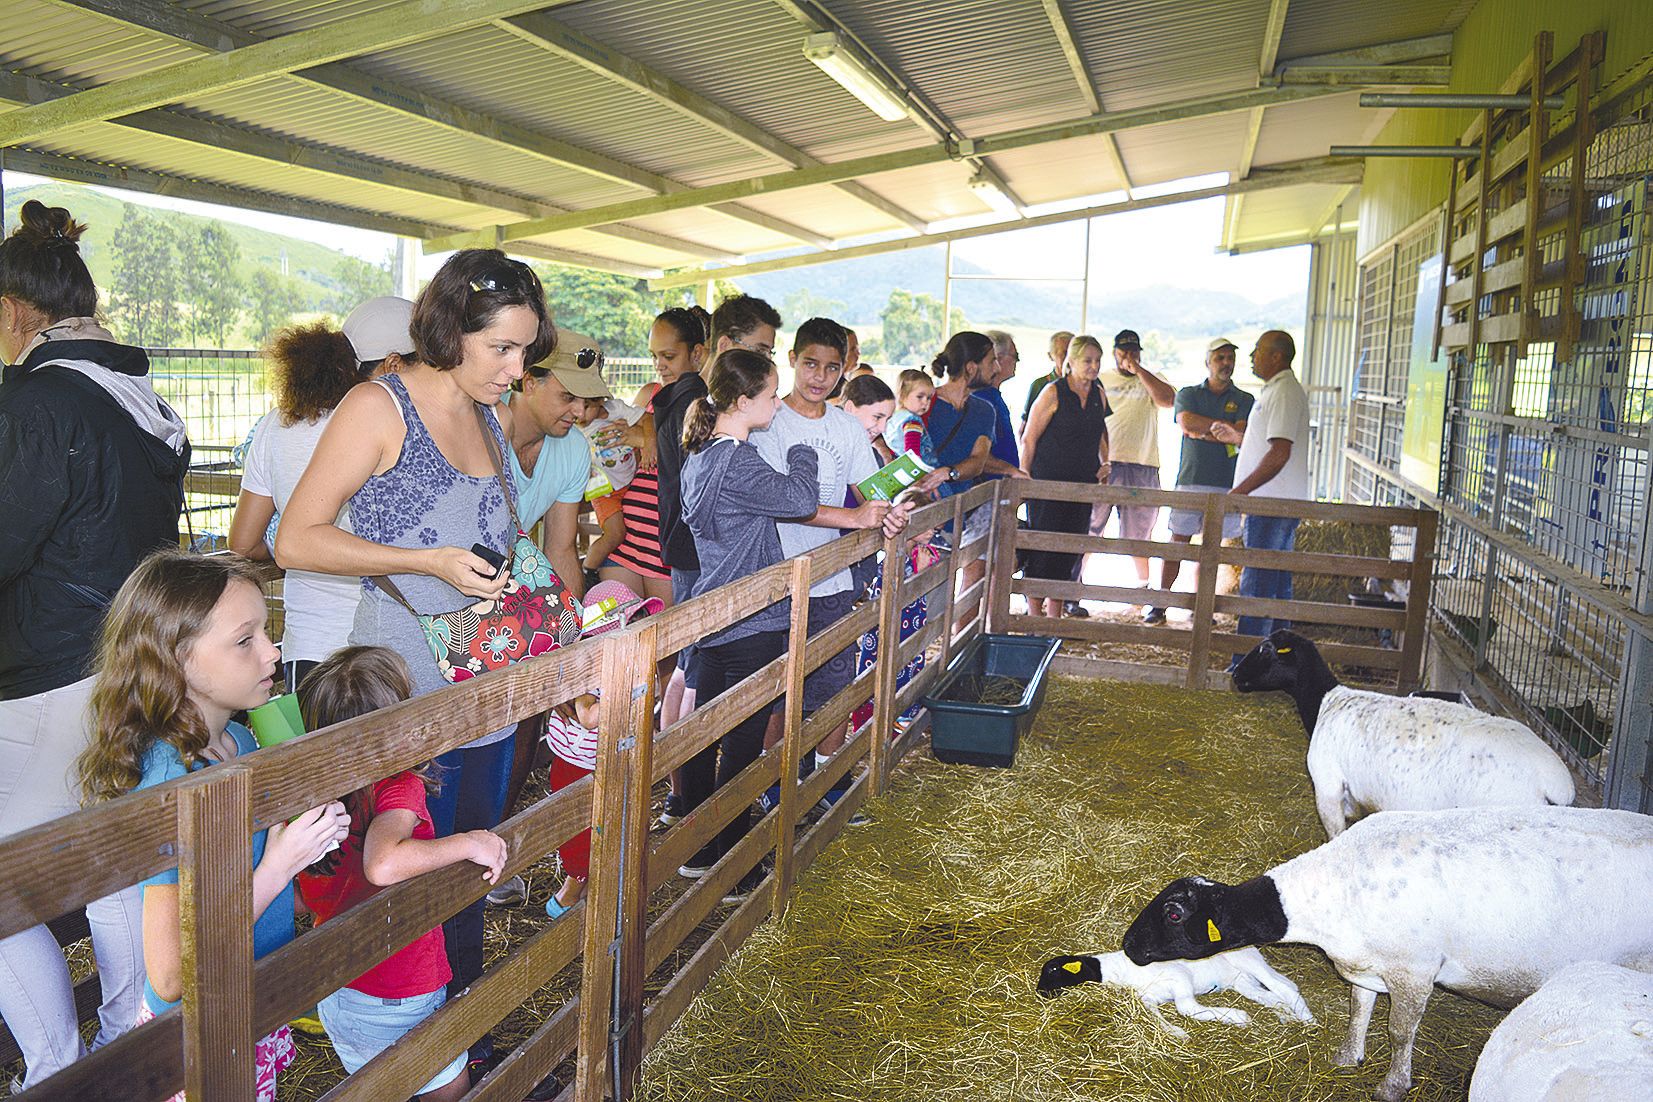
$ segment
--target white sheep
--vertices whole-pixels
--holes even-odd
[[[1647,905],[1648,886],[1653,883],[1653,817],[1623,811],[1550,807],[1458,809],[1426,812],[1387,812],[1369,817],[1317,848],[1234,887],[1195,877],[1176,880],[1161,891],[1132,923],[1122,948],[1133,963],[1206,958],[1236,948],[1282,941],[1319,946],[1351,987],[1350,1031],[1336,1058],[1344,1066],[1364,1059],[1366,1034],[1377,993],[1390,995],[1391,1063],[1375,1097],[1398,1102],[1410,1087],[1412,1042],[1434,984],[1496,1006],[1512,1007],[1567,965],[1592,959],[1653,972],[1653,909]]]
[[[1170,961],[1141,965],[1132,964],[1122,951],[1099,955],[1068,955],[1054,958],[1044,964],[1038,986],[1041,995],[1053,995],[1059,990],[1082,983],[1096,982],[1133,988],[1169,1034],[1184,1039],[1188,1033],[1159,1016],[1157,1007],[1169,1002],[1184,1016],[1198,1021],[1215,1021],[1237,1026],[1249,1025],[1250,1016],[1240,1008],[1204,1006],[1195,997],[1231,990],[1259,1004],[1273,1009],[1282,1017],[1313,1023],[1313,1016],[1294,982],[1269,966],[1258,948],[1246,947],[1198,961]]]
[[[1599,962],[1575,964],[1556,973],[1506,1017],[1490,1036],[1478,1060],[1470,1086],[1469,1102],[1590,1102],[1594,1100],[1628,1100],[1653,1096],[1653,975]]]
[[[1233,672],[1234,687],[1241,692],[1283,690],[1292,696],[1311,739],[1306,764],[1314,788],[1317,811],[1329,838],[1363,815],[1388,810],[1434,810],[1470,806],[1571,805],[1575,795],[1574,779],[1562,759],[1531,730],[1514,720],[1485,713],[1465,705],[1431,698],[1399,697],[1341,686],[1312,642],[1294,633],[1277,630],[1246,656]]]

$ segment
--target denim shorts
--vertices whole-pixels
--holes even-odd
[[[1168,524],[1170,532],[1174,535],[1190,537],[1200,533],[1203,527],[1204,515],[1203,509],[1171,508],[1169,512]],[[1237,511],[1225,514],[1223,518],[1223,539],[1240,539],[1242,534],[1243,515]],[[1188,484],[1176,486],[1177,490],[1186,492],[1228,494],[1230,488],[1222,486]]]
[[[394,999],[371,996],[350,988],[341,988],[319,1001],[318,1014],[337,1055],[347,1072],[354,1073],[439,1009],[447,999],[445,986],[430,993]],[[468,1053],[463,1049],[415,1093],[422,1094],[434,1091],[451,1082],[465,1071]]]

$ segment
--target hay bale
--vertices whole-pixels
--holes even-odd
[[[1321,1024],[1282,1023],[1262,1012],[1248,1029],[1185,1021],[1191,1040],[1171,1039],[1128,991],[1084,986],[1049,1001],[1036,996],[1038,967],[1052,954],[1116,949],[1128,920],[1168,879],[1188,872],[1239,881],[1323,841],[1303,763],[1305,739],[1288,701],[1145,685],[1058,678],[1012,769],[984,770],[944,765],[920,753],[902,767],[889,796],[866,807],[874,822],[846,833],[802,875],[787,915],[761,926],[646,1061],[640,1097],[657,1102],[721,1099],[784,1100],[1102,1099],[1195,1102],[1288,1098],[1310,1102],[1367,1098],[1384,1073],[1388,1047],[1378,1017],[1366,1066],[1354,1070],[1330,1066],[1347,1021],[1348,990],[1319,951],[1301,946],[1267,950],[1274,964],[1297,981]],[[1459,1099],[1496,1012],[1438,992],[1419,1035],[1414,1100]],[[1256,1011],[1232,993],[1211,998]]]
[[[1391,554],[1391,532],[1387,526],[1309,519],[1301,522],[1296,532],[1295,549],[1299,551],[1388,559]],[[1364,589],[1361,579],[1342,576],[1297,573],[1294,582],[1294,599],[1340,604],[1345,604],[1350,591]]]

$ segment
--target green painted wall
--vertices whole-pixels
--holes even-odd
[[[1606,31],[1606,59],[1599,72],[1603,87],[1653,52],[1653,3],[1648,0],[1480,0],[1454,36],[1452,92],[1495,92],[1530,49],[1537,32],[1547,29],[1555,33],[1555,57],[1564,57],[1586,32]],[[1417,158],[1374,158],[1367,160],[1362,195],[1358,251],[1361,255],[1399,232],[1444,201],[1449,168],[1444,160]],[[1472,121],[1472,111],[1400,110],[1373,144],[1452,144]]]

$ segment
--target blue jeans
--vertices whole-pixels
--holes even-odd
[[[427,801],[436,837],[496,827],[505,815],[505,804],[516,739],[506,738],[484,746],[452,750],[436,758],[442,788]],[[453,977],[447,989],[451,999],[480,977],[483,970],[483,899],[479,898],[444,922],[444,939]],[[485,1036],[471,1049],[471,1057],[484,1060],[492,1051],[491,1037]]]
[[[1245,515],[1243,544],[1247,549],[1292,550],[1299,518]],[[1291,571],[1246,566],[1242,570],[1239,586],[1240,596],[1288,600],[1293,597],[1293,575]],[[1237,627],[1240,634],[1266,637],[1274,631],[1290,627],[1290,622],[1286,619],[1257,616],[1241,616]]]

